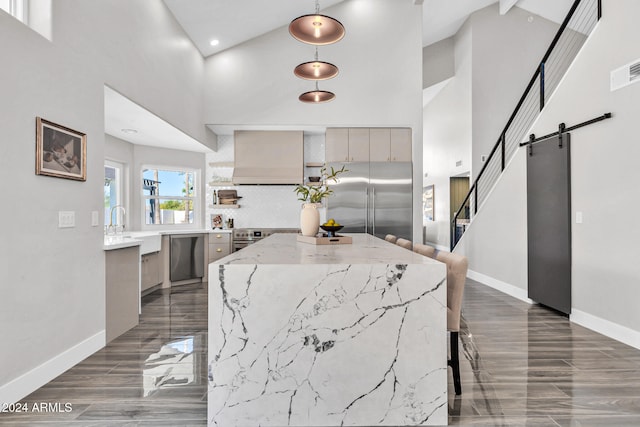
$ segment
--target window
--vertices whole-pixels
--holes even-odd
[[[142,179],[143,200],[145,219],[145,225],[152,225],[193,224],[195,220],[194,216],[196,199],[197,195],[195,177],[196,172],[192,170],[171,170],[152,168],[143,168]]]
[[[24,23],[27,23],[27,2],[24,0],[0,0],[0,9],[2,9]]]
[[[47,39],[51,41],[52,37],[52,0],[39,0],[35,1],[27,0],[0,0],[0,8],[8,13]]]
[[[122,225],[124,220],[121,210],[113,214],[114,218],[111,218],[112,209],[116,206],[124,206],[124,184],[124,165],[116,162],[109,161],[105,161],[104,201],[104,225],[107,226],[111,223],[115,224]]]

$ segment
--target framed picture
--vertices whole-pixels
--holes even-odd
[[[223,227],[223,215],[214,213],[215,214],[211,214],[211,225],[212,229],[220,228],[221,230]]]
[[[86,181],[86,134],[71,129],[38,117],[36,117],[36,174],[82,181]]]
[[[430,185],[423,188],[423,221],[434,221],[434,185]]]

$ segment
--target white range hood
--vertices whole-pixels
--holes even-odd
[[[303,166],[304,152],[303,131],[234,131],[234,168],[232,180],[232,184],[303,184],[304,172]]]

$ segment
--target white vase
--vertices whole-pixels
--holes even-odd
[[[300,220],[300,224],[302,235],[311,237],[316,235],[318,233],[320,221],[320,216],[317,208],[317,204],[313,203],[304,203],[301,210]]]

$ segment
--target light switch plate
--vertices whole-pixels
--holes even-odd
[[[576,223],[578,224],[582,224],[583,222],[583,213],[581,211],[577,211],[576,214]]]
[[[73,211],[59,211],[59,220],[58,227],[61,228],[71,228],[75,227],[75,212]]]
[[[97,211],[92,211],[91,214],[91,225],[94,226],[94,227],[99,225],[99,212]]]

